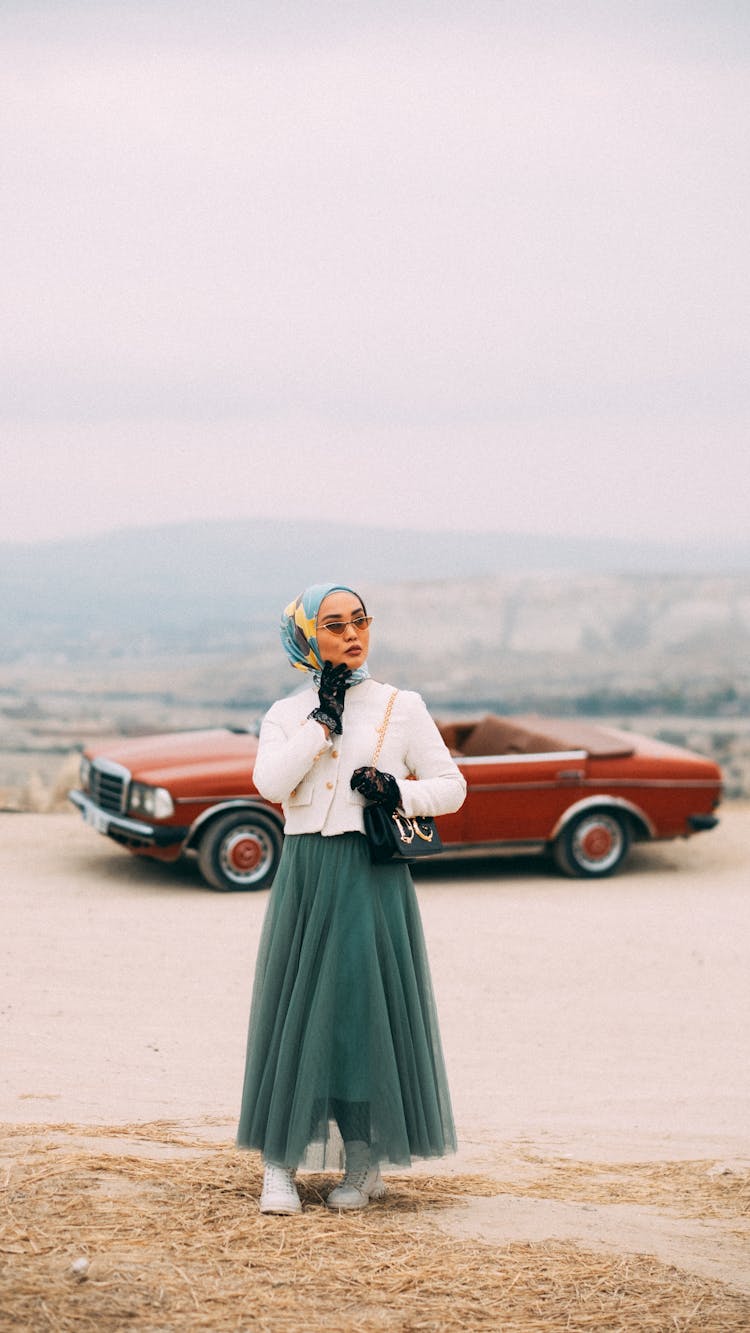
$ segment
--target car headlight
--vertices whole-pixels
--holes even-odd
[[[81,759],[79,769],[79,778],[80,786],[83,791],[88,791],[91,767],[91,761],[84,755]]]
[[[161,787],[153,787],[135,782],[131,784],[129,796],[129,812],[136,814],[145,814],[158,819],[166,819],[174,813],[174,803],[168,790]]]

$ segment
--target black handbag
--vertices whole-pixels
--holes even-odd
[[[392,860],[411,860],[439,853],[443,847],[434,819],[430,816],[406,816],[400,808],[390,812],[380,804],[367,804],[364,810],[364,830],[369,846],[371,862],[375,864],[384,864]],[[376,768],[397,691],[394,690],[389,699],[371,766]]]
[[[369,846],[371,863],[382,864],[395,859],[410,861],[417,858],[434,855],[442,851],[442,843],[434,819],[429,816],[416,816],[408,817],[398,809],[390,813],[381,805],[369,804],[364,809],[364,827]]]

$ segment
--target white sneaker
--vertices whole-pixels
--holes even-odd
[[[364,1143],[346,1143],[346,1172],[341,1184],[333,1189],[326,1199],[327,1206],[333,1209],[360,1209],[366,1207],[371,1199],[383,1197],[386,1188],[381,1176],[378,1163],[371,1163],[369,1146]]]
[[[294,1183],[292,1171],[272,1164],[265,1164],[263,1187],[259,1207],[261,1213],[286,1215],[301,1212],[302,1205]]]

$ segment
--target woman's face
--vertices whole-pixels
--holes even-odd
[[[337,665],[343,662],[353,671],[362,666],[367,658],[369,647],[369,627],[365,626],[358,630],[351,624],[352,620],[365,617],[365,611],[359,598],[353,592],[337,591],[328,595],[322,602],[318,612],[316,634],[321,660]],[[346,628],[342,634],[334,634],[326,629],[326,624],[346,622]]]

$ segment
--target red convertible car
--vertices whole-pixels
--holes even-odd
[[[583,721],[488,715],[471,721],[437,723],[467,781],[467,798],[461,810],[436,821],[448,856],[505,852],[550,852],[558,868],[568,875],[598,877],[610,874],[622,863],[633,841],[682,837],[716,826],[722,776],[716,763],[687,750],[632,733]],[[170,862],[184,853],[196,855],[204,879],[216,890],[265,889],[273,880],[284,836],[281,810],[262,799],[251,780],[258,739],[246,731],[221,729],[139,737],[85,749],[81,764],[80,785],[69,796],[91,826],[135,853]]]

